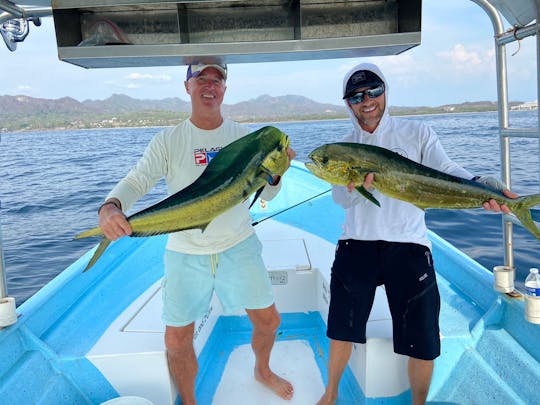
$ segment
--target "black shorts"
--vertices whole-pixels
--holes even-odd
[[[331,339],[361,343],[366,343],[366,324],[370,314],[377,285],[384,285],[392,317],[394,352],[423,360],[432,360],[440,355],[439,318],[440,300],[431,253],[426,246],[416,244],[378,241],[341,240],[338,244],[332,270],[330,291],[331,295],[328,322],[327,336]]]

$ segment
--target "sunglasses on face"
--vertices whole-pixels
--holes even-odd
[[[385,88],[384,84],[381,84],[377,86],[363,91],[355,94],[347,99],[352,104],[358,104],[364,101],[366,96],[370,98],[374,98],[378,97],[384,93],[385,89]]]

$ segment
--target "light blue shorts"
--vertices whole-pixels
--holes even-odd
[[[165,262],[165,276],[162,283],[163,307],[163,313],[162,318],[166,325],[178,327],[187,325],[200,318],[208,311],[214,290],[220,300],[225,314],[230,314],[243,309],[259,309],[266,308],[272,305],[274,301],[270,280],[261,256],[262,245],[255,234],[245,240],[230,248],[217,254],[207,255],[194,255],[166,250],[164,258]]]

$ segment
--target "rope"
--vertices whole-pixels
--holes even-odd
[[[271,215],[262,219],[261,220],[252,222],[252,226],[255,226],[262,222],[266,220],[274,217],[283,213],[296,207],[312,200],[322,195],[327,193],[332,190],[331,188],[329,189],[324,191],[305,200],[291,206]]]

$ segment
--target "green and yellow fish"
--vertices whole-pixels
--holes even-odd
[[[372,145],[353,143],[340,142],[322,145],[308,154],[312,162],[306,163],[306,167],[316,176],[332,184],[347,186],[351,181],[361,185],[356,188],[361,194],[377,205],[380,205],[373,195],[362,186],[364,179],[368,173],[374,173],[373,187],[387,196],[411,203],[422,209],[434,208],[455,209],[480,208],[484,202],[493,199],[500,204],[505,204],[519,220],[536,238],[540,240],[540,232],[532,218],[530,208],[540,203],[540,194],[524,196],[513,199],[506,197],[501,191],[477,182],[450,175],[420,164],[387,149]]]
[[[257,197],[272,176],[282,176],[288,167],[289,161],[287,150],[290,141],[285,134],[275,127],[267,126],[249,134],[225,146],[210,162],[200,177],[187,187],[157,203],[128,217],[133,237],[141,237],[175,232],[190,229],[201,229],[203,232],[212,220],[234,206],[246,200],[257,190]],[[85,270],[93,266],[111,242],[104,237]],[[97,227],[77,235],[76,239],[103,235],[101,228]]]

